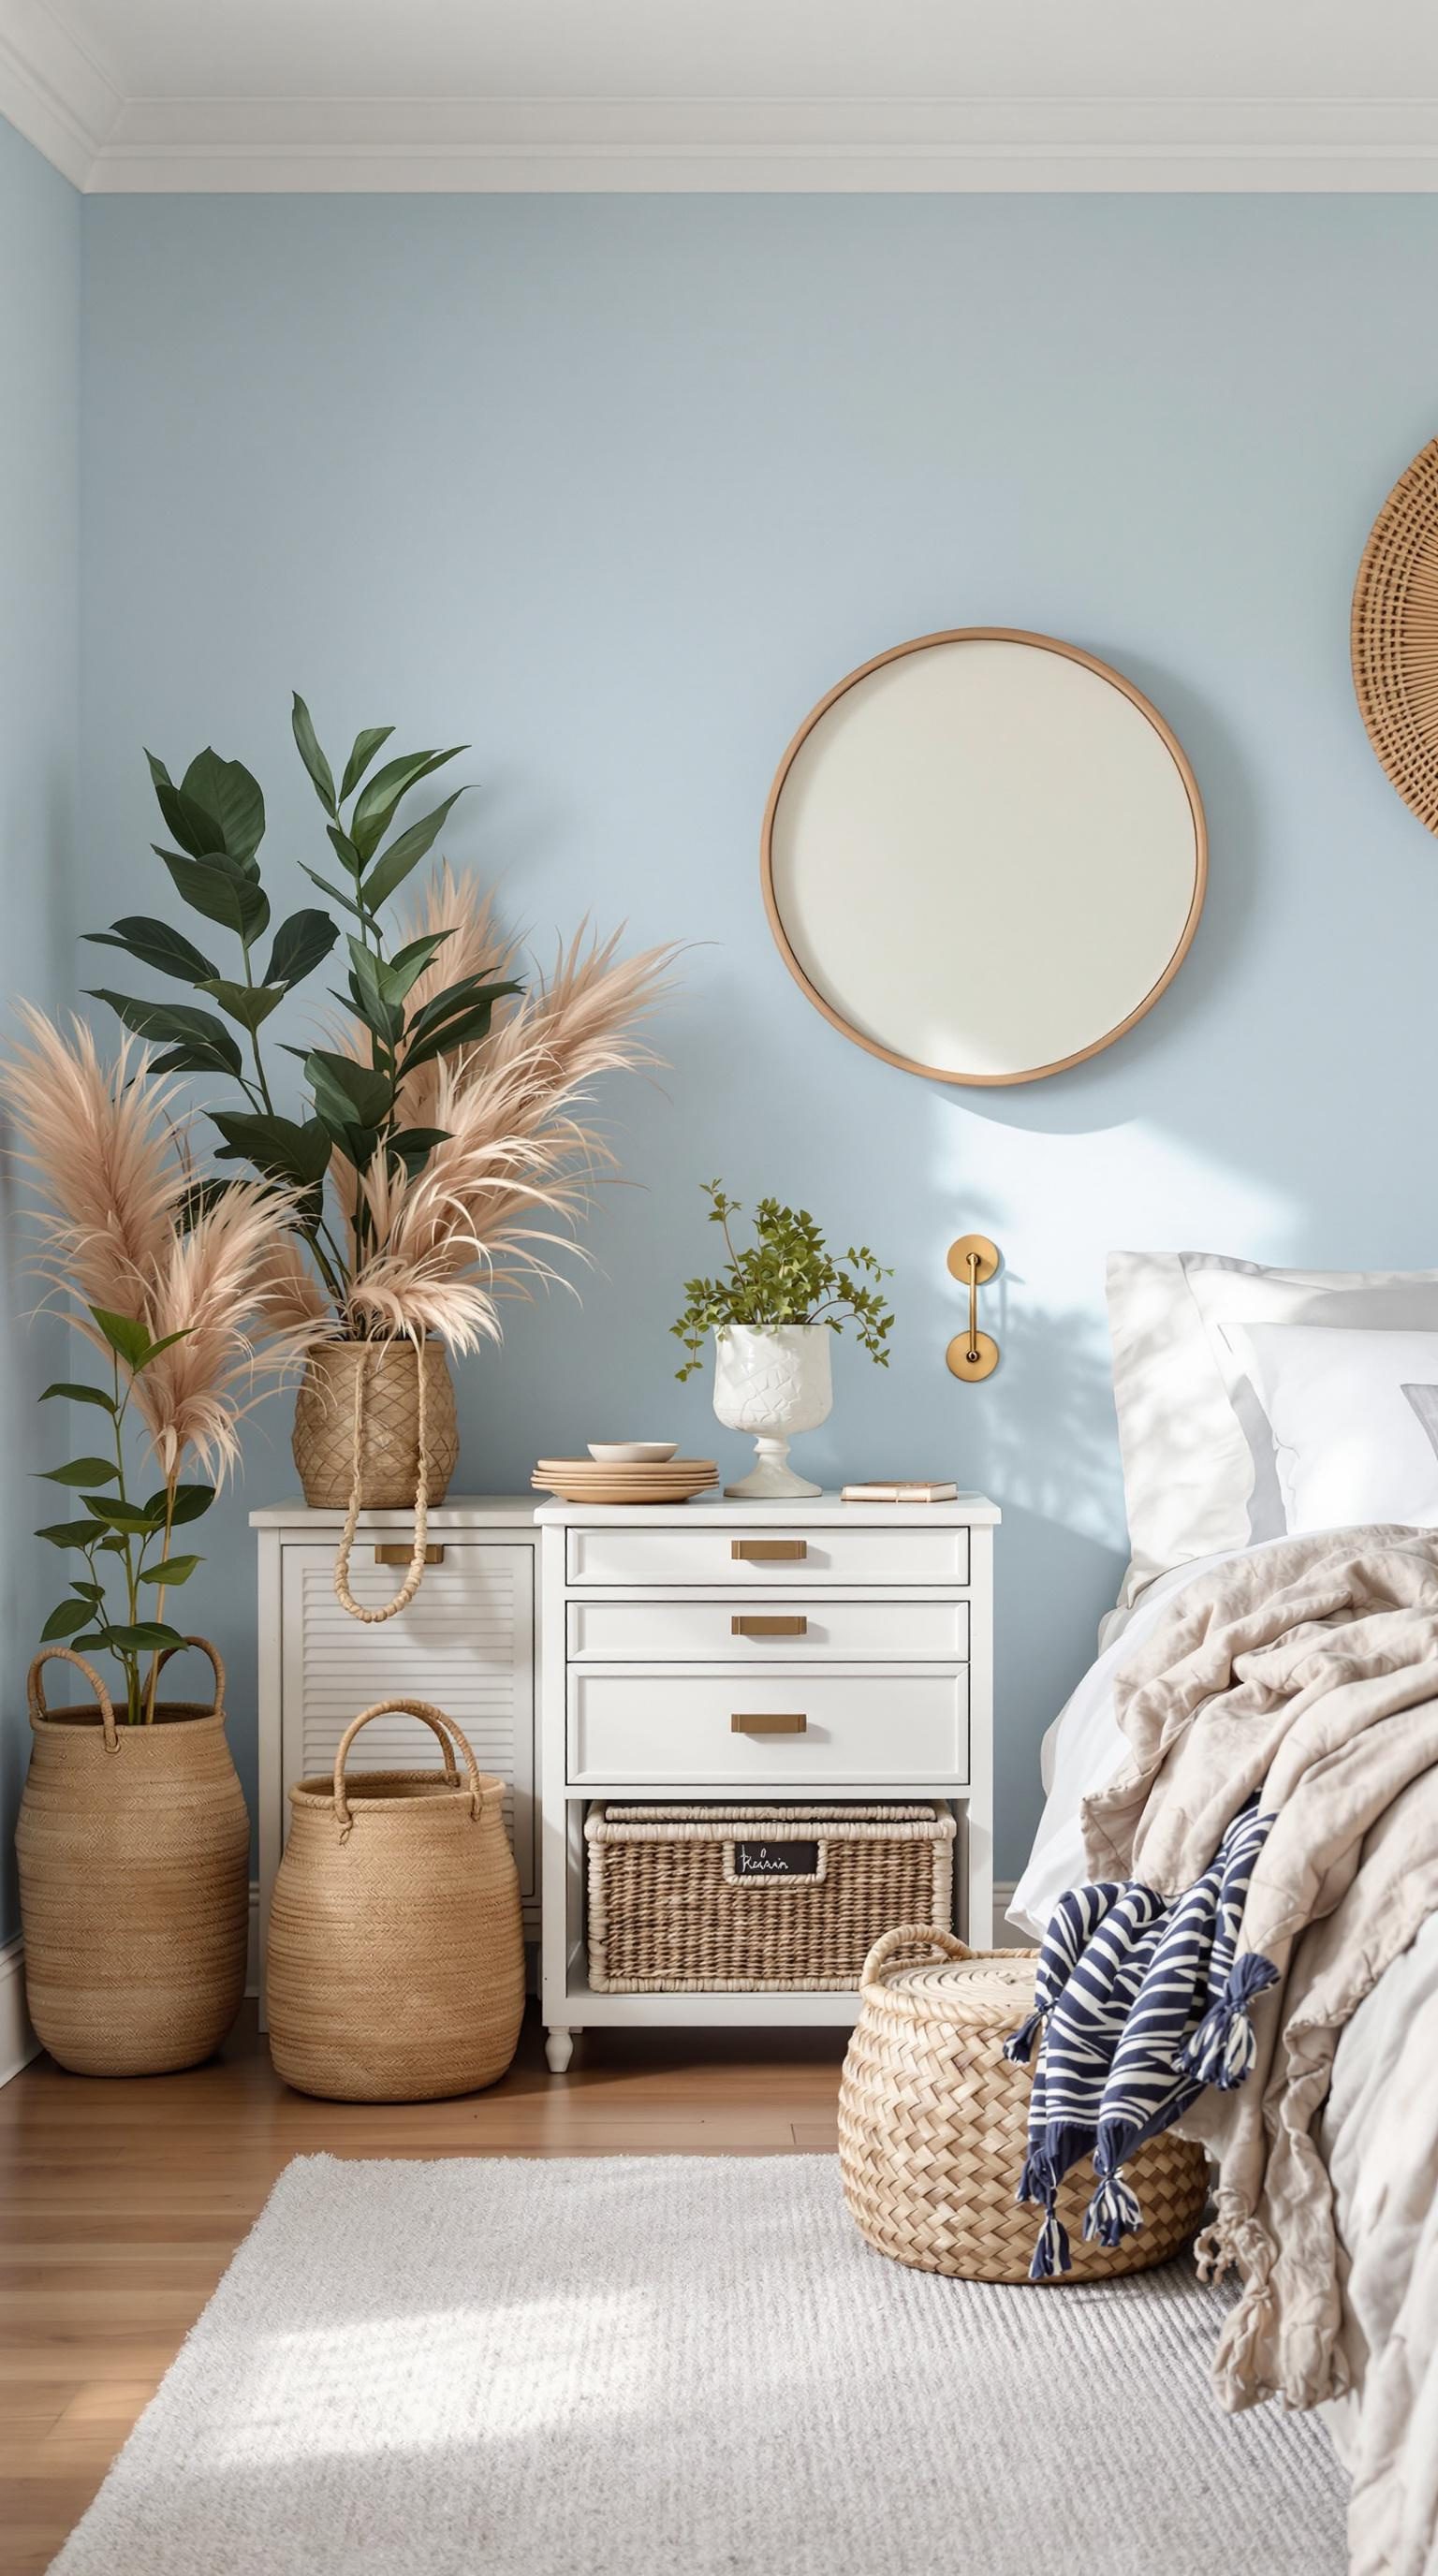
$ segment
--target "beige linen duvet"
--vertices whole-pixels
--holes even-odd
[[[1242,2288],[1215,2358],[1215,2386],[1232,2411],[1273,2395],[1297,2407],[1340,2398],[1334,2433],[1356,2479],[1350,2543],[1356,2576],[1421,2576],[1438,2567],[1438,1947],[1430,1936],[1403,1960],[1438,1907],[1438,1538],[1407,1529],[1371,1527],[1296,1539],[1223,1564],[1188,1586],[1118,1679],[1117,1713],[1132,1759],[1082,1810],[1088,1865],[1094,1876],[1137,1876],[1174,1895],[1200,1876],[1229,1820],[1255,1791],[1275,1820],[1251,1884],[1239,1949],[1261,1950],[1281,1975],[1252,2011],[1258,2062],[1241,2090],[1204,2095],[1180,2124],[1218,2159],[1217,2223],[1201,2254],[1237,2266]],[[1371,1997],[1336,2085],[1337,2042]]]

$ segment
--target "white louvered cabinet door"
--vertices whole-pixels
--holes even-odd
[[[506,1781],[505,1817],[526,1902],[537,1892],[534,1780],[534,1551],[527,1546],[446,1538],[442,1563],[427,1567],[419,1594],[405,1612],[373,1627],[352,1619],[334,1598],[334,1544],[285,1543],[282,1552],[283,1643],[281,1784],[287,1832],[289,1788],[302,1777],[331,1774],[339,1739],[354,1716],[377,1701],[402,1696],[427,1700],[455,1719],[472,1746],[480,1768]],[[429,1768],[443,1758],[431,1729],[409,1715],[393,1714],[376,1720],[358,1736],[348,1761],[356,1768]],[[403,1569],[374,1563],[373,1544],[356,1543],[351,1579],[354,1596],[364,1606],[380,1606],[393,1595]]]

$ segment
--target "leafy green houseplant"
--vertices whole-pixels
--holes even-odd
[[[153,1070],[202,1078],[217,1144],[196,1190],[208,1205],[236,1184],[233,1165],[288,1194],[288,1223],[303,1256],[291,1282],[290,1325],[307,1328],[312,1356],[297,1414],[296,1455],[311,1503],[439,1501],[457,1453],[453,1389],[442,1357],[499,1338],[499,1299],[550,1273],[549,1255],[584,1206],[607,1149],[583,1112],[599,1074],[651,1060],[632,1029],[659,990],[666,952],[620,958],[614,941],[580,935],[560,950],[549,976],[520,976],[517,944],[497,927],[488,896],[441,864],[404,920],[390,918],[396,899],[431,852],[463,787],[409,819],[400,809],[459,750],[431,749],[381,759],[393,728],[362,729],[337,774],[298,695],[291,727],[329,842],[329,868],[303,867],[327,907],[303,906],[274,926],[260,858],[267,816],[261,785],[243,763],[203,750],[178,778],[147,754],[167,839],[153,845],[179,900],[206,928],[195,940],[156,916],[128,915],[88,937],[191,992],[183,1002],[97,988],[128,1030],[161,1049]],[[272,1043],[280,1012],[343,940],[341,976],[321,1043]],[[367,1395],[386,1415],[383,1438],[367,1446],[360,1416]],[[369,1469],[383,1447],[392,1481],[380,1490]]]
[[[730,1222],[744,1213],[718,1180],[701,1185],[710,1202],[709,1221],[722,1230],[727,1260],[720,1274],[686,1282],[684,1310],[671,1329],[688,1354],[676,1375],[684,1381],[700,1367],[707,1334],[715,1334],[715,1412],[726,1427],[754,1434],[758,1456],[751,1474],[725,1491],[754,1501],[814,1495],[821,1489],[799,1478],[786,1462],[790,1435],[822,1424],[831,1409],[830,1337],[850,1327],[876,1364],[887,1367],[893,1317],[876,1283],[891,1276],[867,1246],[852,1246],[836,1262],[812,1216],[767,1197],[756,1204],[752,1242],[737,1248]]]

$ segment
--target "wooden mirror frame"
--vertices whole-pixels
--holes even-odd
[[[1111,1046],[1152,1009],[1178,973],[1195,936],[1206,893],[1208,846],[1204,808],[1193,769],[1170,726],[1143,693],[1120,672],[1085,650],[1036,631],[977,626],[928,633],[885,650],[849,672],[811,709],[787,746],[768,795],[761,836],[761,884],[767,920],[784,962],[809,1001],[845,1038],[900,1070],[951,1085],[965,1087],[1011,1087],[1055,1075],[1089,1059]],[[1081,665],[1113,686],[1141,712],[1161,739],[1180,776],[1192,814],[1195,845],[1194,888],[1184,927],[1164,970],[1134,1008],[1103,1035],[1082,1048],[1048,1063],[1011,1073],[989,1074],[959,1071],[927,1064],[896,1051],[849,1023],[812,982],[791,943],[778,904],[774,881],[773,832],[783,789],[799,749],[832,706],[849,690],[886,664],[936,646],[961,642],[1003,642],[1041,649]]]

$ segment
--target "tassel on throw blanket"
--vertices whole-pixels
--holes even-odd
[[[1178,1899],[1166,1900],[1142,1882],[1101,1882],[1066,1893],[1054,1915],[1040,1954],[1034,2011],[1006,2045],[1009,2056],[1023,2063],[1039,2035],[1026,2158],[1016,2198],[1041,2204],[1045,2213],[1030,2270],[1032,2280],[1046,2279],[1070,2269],[1070,2245],[1054,2206],[1062,2177],[1086,2154],[1092,2154],[1096,2184],[1083,2231],[1112,2248],[1143,2222],[1139,2202],[1121,2173],[1125,2161],[1169,2126],[1209,2083],[1228,2091],[1243,2081],[1255,2054],[1247,2008],[1279,1972],[1258,1954],[1235,1955],[1250,1878],[1274,1817],[1258,1814],[1254,1799],[1229,1824],[1210,1869]]]

